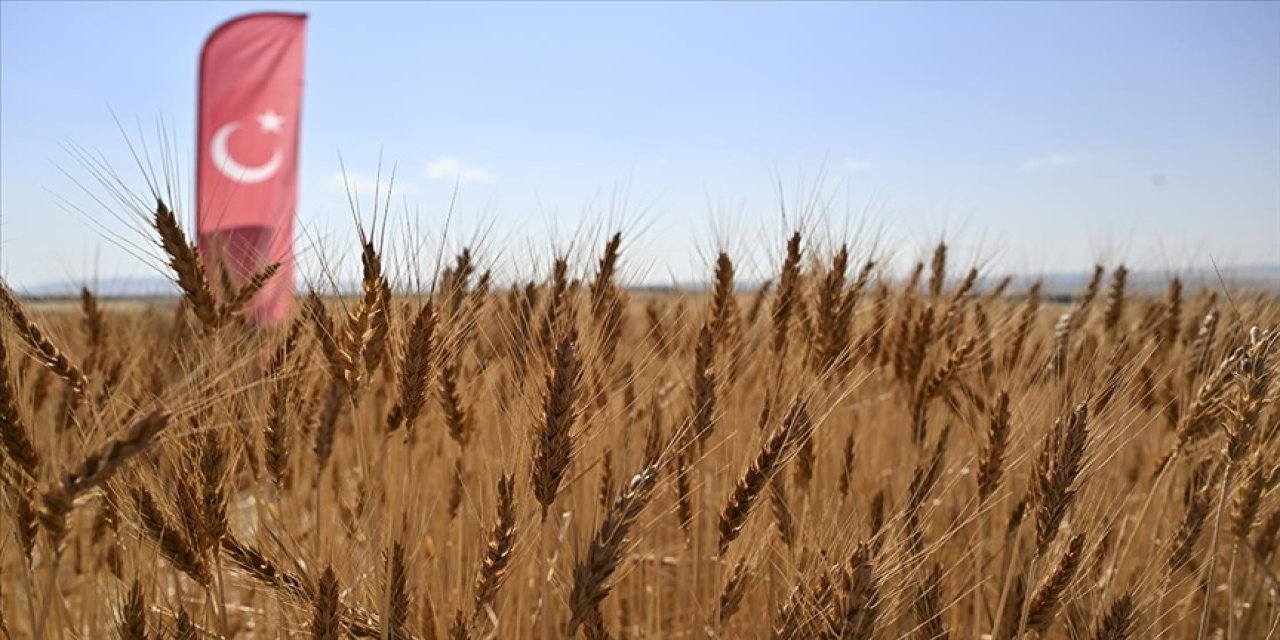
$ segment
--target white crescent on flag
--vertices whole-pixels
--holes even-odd
[[[259,183],[270,179],[281,167],[283,160],[283,152],[276,146],[269,160],[261,165],[249,166],[242,164],[234,159],[228,149],[228,142],[231,135],[241,126],[239,121],[233,121],[217,129],[210,141],[210,155],[214,165],[225,177],[236,182],[248,184]],[[258,117],[264,132],[279,132],[280,118],[272,110]]]

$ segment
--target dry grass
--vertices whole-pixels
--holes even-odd
[[[363,288],[350,299],[314,293],[286,326],[260,331],[244,325],[242,312],[276,267],[239,284],[208,275],[172,213],[161,204],[152,221],[184,298],[177,310],[102,302],[85,290],[78,308],[40,309],[0,288],[0,497],[0,637],[737,638],[1276,638],[1279,623],[1280,437],[1276,298],[1252,291],[1192,291],[1176,280],[1156,296],[1134,291],[1124,267],[1096,270],[1087,288],[1069,304],[1042,299],[1040,286],[987,285],[976,269],[954,269],[942,244],[903,281],[886,276],[880,259],[793,234],[779,250],[775,285],[744,293],[731,254],[716,254],[707,294],[641,294],[621,286],[626,238],[612,233],[584,269],[559,256],[545,281],[519,281],[503,292],[470,250],[454,259],[430,294],[404,291],[410,281],[390,273],[375,241],[360,233]]]

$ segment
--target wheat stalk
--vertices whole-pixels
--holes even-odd
[[[630,534],[639,516],[651,498],[656,482],[655,465],[649,465],[642,469],[624,486],[606,514],[583,556],[575,565],[573,573],[573,583],[568,602],[570,617],[565,626],[565,635],[572,638],[587,617],[597,611],[600,604],[610,593],[608,582],[621,563]]]
[[[566,336],[557,344],[555,362],[546,375],[546,388],[543,405],[543,418],[534,431],[534,458],[532,468],[532,480],[535,496],[542,509],[542,520],[546,520],[550,508],[556,499],[563,476],[572,458],[574,445],[572,430],[578,411],[576,405],[581,378],[581,365],[576,355],[573,336]]]
[[[761,493],[782,462],[795,430],[804,422],[809,421],[804,401],[797,398],[781,423],[766,440],[750,465],[738,481],[732,494],[720,514],[718,552],[720,556],[724,556],[729,546],[740,534]]]

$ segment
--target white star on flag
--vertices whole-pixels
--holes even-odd
[[[269,107],[266,111],[256,117],[257,120],[263,133],[281,133],[284,118]]]

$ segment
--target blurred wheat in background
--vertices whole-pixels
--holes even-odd
[[[562,254],[502,286],[468,249],[434,273],[394,273],[375,232],[354,237],[363,275],[360,291],[313,290],[286,325],[261,331],[243,321],[244,309],[274,269],[238,285],[203,269],[199,253],[162,202],[151,222],[182,295],[179,305],[105,302],[85,289],[80,311],[20,300],[7,284],[0,291],[0,405],[4,541],[0,545],[0,634],[6,638],[961,638],[1275,638],[1280,617],[1280,410],[1275,407],[1279,311],[1274,293],[1169,283],[1164,293],[1132,290],[1124,265],[1098,266],[1085,290],[1064,298],[952,264],[943,243],[903,279],[838,241],[797,232],[777,248],[775,275],[761,287],[736,281],[734,255],[715,256],[706,292],[645,292],[621,282],[627,237],[598,238],[598,259],[577,262]]]

